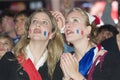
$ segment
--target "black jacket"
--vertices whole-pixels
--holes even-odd
[[[107,50],[112,53],[116,54],[120,54],[120,53],[117,42],[116,38],[117,40],[116,36],[114,36],[112,37],[107,39],[101,42],[101,45]]]
[[[102,62],[102,67],[100,70],[100,62],[98,65],[97,64],[93,73],[92,80],[120,80],[120,54],[113,54],[108,52],[104,59],[103,64]]]
[[[11,52],[7,52],[0,61],[0,80],[29,80],[28,74],[24,71],[23,67],[19,64],[17,59],[15,57]],[[42,80],[50,80],[50,75],[49,77],[47,63],[43,63],[45,64],[43,66],[39,68],[38,72],[39,72],[42,78]],[[53,76],[53,79],[51,80],[62,80],[63,75],[62,71],[60,67],[60,63],[58,62],[55,69]]]

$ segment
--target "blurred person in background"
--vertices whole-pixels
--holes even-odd
[[[106,39],[110,38],[110,37],[114,36],[119,33],[116,28],[115,26],[108,24],[104,25],[103,25],[99,27],[98,26],[97,36],[98,34],[97,38],[98,37],[97,41],[99,41],[97,43],[99,44]]]
[[[18,37],[15,30],[14,18],[15,14],[13,11],[9,10],[4,10],[1,15],[1,20],[2,18],[1,22],[2,20],[2,28],[4,33],[3,34],[7,35],[12,38],[12,40],[15,42],[13,43],[17,43],[18,39]]]
[[[118,54],[120,57],[120,25],[119,24],[120,22],[118,22],[118,24],[116,26],[117,30],[119,33],[110,38],[107,39],[101,42],[101,45],[104,46],[105,49],[115,54]]]
[[[119,33],[116,35],[115,35],[112,37],[108,39],[101,42],[102,46],[104,46],[105,49],[115,54],[118,54],[120,57],[120,4],[119,2],[118,11],[118,22],[115,26],[117,29]],[[110,1],[111,1],[112,0],[110,0]],[[108,14],[109,14],[109,13],[108,12]]]
[[[4,54],[9,51],[14,51],[14,43],[12,39],[8,36],[3,34],[0,34],[0,60]]]
[[[21,11],[17,13],[16,14],[14,18],[15,26],[15,30],[18,37],[19,39],[23,34],[24,36],[25,30],[25,24],[28,18],[32,12],[31,10],[25,10]]]

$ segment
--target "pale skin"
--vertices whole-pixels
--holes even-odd
[[[23,15],[20,15],[16,17],[15,28],[17,35],[21,36],[24,35],[25,27],[25,23],[27,19],[27,17]]]
[[[51,22],[48,16],[44,13],[37,13],[32,19],[29,31],[30,43],[28,44],[32,53],[32,54],[34,58],[34,63],[33,61],[34,65],[36,65],[39,59],[40,59],[44,52],[47,48],[47,45],[50,38],[51,40],[52,31],[52,27]],[[44,32],[45,31],[49,33],[49,36],[47,33],[45,37]]]
[[[10,43],[11,43],[8,39],[4,38],[0,38],[0,58],[8,51],[12,51],[12,47],[13,48]]]
[[[70,13],[67,17],[66,21],[65,34],[67,41],[71,43],[72,44],[73,44],[75,51],[75,52],[72,56],[70,53],[66,53],[61,56],[61,68],[64,74],[64,76],[63,80],[70,80],[72,78],[74,80],[78,80],[82,79],[80,80],[84,79],[84,75],[83,77],[78,70],[78,63],[87,51],[93,47],[96,46],[96,45],[89,40],[88,35],[90,34],[91,30],[91,26],[86,26],[84,22],[85,22],[85,18],[80,15],[81,13],[77,11],[74,11]],[[100,55],[104,55],[102,54],[106,51],[105,50],[101,50],[100,53],[99,51],[95,57],[96,57]],[[77,28],[77,33],[76,31]]]

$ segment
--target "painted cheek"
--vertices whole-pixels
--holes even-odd
[[[80,29],[76,29],[76,34],[80,34],[83,35],[84,33],[85,32],[78,30]]]
[[[76,33],[79,34],[81,32],[77,29],[76,28]]]
[[[84,31],[81,31],[81,35],[85,34],[84,33]]]
[[[50,32],[48,32],[48,38],[50,36]]]
[[[49,32],[45,31],[43,33],[44,37],[48,37],[49,36]]]

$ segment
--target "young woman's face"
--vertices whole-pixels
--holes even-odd
[[[0,38],[0,56],[3,56],[7,51],[11,51],[12,49],[12,47],[9,40],[5,38]]]
[[[81,13],[77,11],[74,11],[70,13],[67,17],[65,31],[65,35],[68,42],[70,42],[75,41],[79,39],[83,39],[85,37],[86,33],[85,19],[81,14]]]
[[[16,17],[15,24],[15,28],[17,35],[21,36],[24,35],[25,29],[25,22],[27,21],[27,17],[23,15],[20,15]]]
[[[29,30],[29,35],[30,39],[37,40],[48,40],[51,34],[52,30],[52,26],[51,21],[47,14],[46,14],[42,12],[40,13],[35,14],[31,21],[31,24]]]

